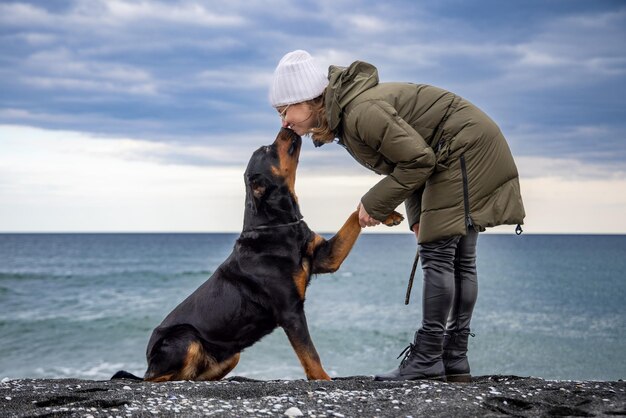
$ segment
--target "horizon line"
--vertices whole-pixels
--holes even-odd
[[[116,234],[123,235],[163,235],[167,234],[176,235],[195,235],[218,234],[241,234],[242,231],[0,231],[0,235],[82,235],[80,234],[89,235],[111,235]],[[576,235],[599,236],[625,236],[626,232],[528,232],[524,231],[521,235],[565,235],[569,236]],[[365,234],[370,235],[412,235],[412,231],[397,232],[363,231],[361,235]],[[505,231],[485,231],[480,233],[482,235],[510,235],[517,236],[514,231],[509,232]],[[312,231],[319,234],[336,234],[338,231]]]

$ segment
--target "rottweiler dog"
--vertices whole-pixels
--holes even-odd
[[[361,231],[357,212],[352,213],[337,234],[328,240],[310,230],[302,219],[294,186],[302,139],[292,130],[282,128],[273,144],[261,147],[253,153],[245,172],[246,195],[243,229],[229,257],[221,264],[210,278],[174,309],[152,333],[147,349],[148,368],[143,379],[155,382],[178,380],[218,380],[224,377],[237,365],[241,352],[280,326],[284,329],[308,379],[329,380],[309,334],[304,311],[305,292],[313,274],[335,272],[347,256]],[[395,211],[384,222],[387,226],[398,225],[404,217]],[[121,370],[113,378],[139,378]]]

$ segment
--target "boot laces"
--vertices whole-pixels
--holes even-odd
[[[404,357],[401,361],[400,367],[401,366],[402,367],[409,359],[413,354],[416,349],[417,348],[415,344],[411,343],[406,347],[405,347],[403,351],[398,355],[397,359],[404,355]]]

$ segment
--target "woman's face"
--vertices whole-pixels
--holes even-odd
[[[298,135],[302,136],[308,133],[316,125],[311,107],[306,103],[298,103],[277,108],[282,121],[282,127],[289,128],[296,132]]]

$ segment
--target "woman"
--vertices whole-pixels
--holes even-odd
[[[361,164],[384,177],[362,197],[359,206],[359,220],[362,227],[377,225],[404,200],[410,228],[417,237],[423,272],[422,324],[399,367],[388,373],[377,375],[376,380],[401,380],[430,379],[454,381],[470,381],[470,369],[466,354],[472,314],[477,295],[476,248],[478,233],[488,227],[504,224],[522,224],[525,215],[520,192],[517,169],[506,141],[499,128],[486,114],[466,100],[452,93],[432,86],[406,83],[379,83],[377,69],[369,63],[357,61],[346,68],[331,66],[327,76],[319,70],[311,56],[306,51],[298,50],[285,54],[276,68],[270,91],[270,102],[280,115],[283,127],[288,127],[301,135],[310,135],[316,147],[332,142],[336,139]]]

